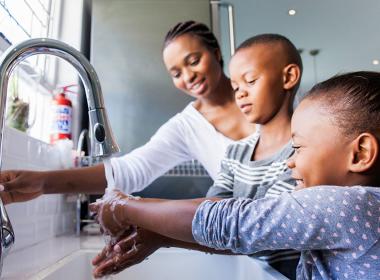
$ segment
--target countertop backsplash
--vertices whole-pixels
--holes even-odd
[[[65,195],[45,195],[28,202],[7,205],[6,208],[15,232],[15,245],[12,250],[18,250],[50,238],[67,233],[74,233],[75,225],[75,204],[66,202]],[[30,137],[25,133],[16,130],[11,128],[5,127],[2,166],[2,170],[17,169],[42,170],[61,169],[59,151],[51,145]]]

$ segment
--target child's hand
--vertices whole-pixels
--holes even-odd
[[[101,226],[105,234],[110,235],[113,237],[118,237],[129,228],[128,224],[125,220],[124,212],[127,201],[131,199],[131,196],[125,195],[121,191],[115,190],[106,193],[103,198],[94,203],[89,206],[90,210],[96,214],[96,218]]]
[[[100,277],[111,274],[118,273],[127,268],[143,261],[154,252],[161,247],[168,246],[165,237],[150,231],[140,228],[135,228],[133,231],[119,239],[112,249],[111,246],[106,246],[98,256],[94,258],[92,262],[95,267],[93,271],[94,278]]]

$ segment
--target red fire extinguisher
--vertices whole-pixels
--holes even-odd
[[[70,88],[78,85],[74,85],[70,85],[62,87],[61,92],[56,94],[53,100],[53,119],[50,137],[50,141],[52,144],[61,139],[71,139],[72,127],[72,102],[66,97],[66,93],[70,92],[71,93],[76,93],[70,90]]]

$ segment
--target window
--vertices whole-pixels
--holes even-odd
[[[55,87],[54,83],[49,81],[48,73],[51,73],[50,69],[54,69],[55,58],[44,55],[37,55],[28,58],[24,61],[13,71],[8,88],[8,124],[17,128],[23,131],[23,127],[19,127],[10,121],[11,117],[12,109],[22,108],[26,104],[28,108],[23,111],[28,115],[28,124],[23,126],[31,136],[49,143],[50,118],[48,115],[51,109],[52,91]],[[59,0],[0,0],[0,54],[12,44],[16,44],[29,38],[48,37],[52,38],[56,37],[59,21]],[[15,103],[16,97],[23,102]]]

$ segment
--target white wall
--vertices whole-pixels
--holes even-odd
[[[60,19],[59,27],[57,31],[57,39],[66,43],[73,47],[79,51],[83,51],[82,41],[83,32],[83,10],[88,7],[85,4],[85,0],[61,0],[60,7]],[[67,62],[60,59],[56,70],[56,80],[53,82],[58,86],[63,86],[73,84],[81,84],[77,71]],[[73,109],[72,124],[72,138],[76,144],[80,131],[82,111],[82,102],[83,96],[81,96],[80,87],[74,88],[72,89],[78,92],[79,95],[73,94],[67,95],[72,102]]]
[[[6,207],[15,233],[15,245],[14,250],[26,247],[55,236],[65,233],[73,233],[75,228],[75,204],[65,202],[65,195],[45,195],[28,202],[7,205]],[[15,169],[42,170],[56,169],[61,168],[59,155],[58,151],[50,145],[36,139],[29,137],[25,134],[14,129],[6,127],[4,135],[3,158],[2,170]]]

